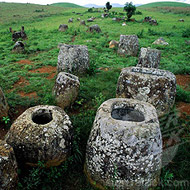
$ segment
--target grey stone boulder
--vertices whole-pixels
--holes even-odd
[[[12,147],[5,142],[5,141],[0,140],[0,189],[3,190],[16,190],[17,188],[18,177],[17,170],[17,165],[15,155]]]
[[[139,46],[138,37],[135,35],[120,35],[120,39],[118,49],[118,54],[122,55],[126,55],[137,56],[139,50]]]
[[[89,67],[89,57],[88,50],[87,46],[79,45],[72,45],[62,44],[61,48],[60,46],[60,51],[59,51],[57,68],[58,72],[64,71],[64,72],[77,74],[81,75],[80,74],[86,73]]]
[[[69,18],[68,23],[73,23],[73,18]]]
[[[59,31],[64,32],[67,30],[68,30],[68,25],[64,24],[61,24],[59,27]]]
[[[108,100],[101,105],[97,111],[94,123],[87,143],[85,167],[85,172],[90,183],[101,189],[105,189],[132,190],[143,190],[148,189],[152,186],[156,186],[158,184],[159,180],[161,166],[162,146],[162,140],[160,128],[156,110],[151,104],[131,99],[116,98]]]
[[[25,48],[25,46],[23,42],[21,41],[17,41],[14,46],[12,50],[12,52],[16,53],[20,53],[24,52]]]
[[[160,63],[161,55],[161,51],[156,49],[146,48],[141,48],[141,49],[138,61],[137,67],[155,68],[158,68]]]
[[[116,97],[136,99],[142,101],[147,102],[153,105],[157,109],[157,113],[159,117],[163,116],[164,114],[168,113],[173,106],[175,102],[176,88],[176,78],[174,74],[168,71],[152,68],[130,67],[122,69],[122,70],[119,77],[117,85]]]
[[[0,120],[3,116],[4,117],[8,116],[9,107],[7,103],[6,99],[2,90],[0,86]]]
[[[93,22],[95,20],[93,18],[89,18],[88,20],[87,18],[87,22]]]
[[[153,42],[152,44],[159,45],[169,45],[169,43],[165,41],[161,36],[160,38]]]
[[[60,164],[67,159],[70,153],[72,144],[73,128],[69,117],[64,110],[57,106],[39,105],[28,109],[15,120],[5,138],[7,143],[13,147],[18,164],[25,164],[33,166],[37,165],[38,161],[43,161],[47,167],[52,166],[56,166]]]
[[[86,25],[85,20],[81,20],[80,23],[80,25]]]
[[[80,84],[78,77],[68,73],[62,72],[60,72],[57,77],[56,80],[55,85],[53,91],[54,96],[55,94],[57,105],[63,109],[73,104],[77,97],[79,92]]]
[[[89,27],[89,31],[91,32],[95,32],[100,33],[101,31],[100,27],[96,24],[94,25]]]

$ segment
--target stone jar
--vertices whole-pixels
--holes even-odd
[[[101,31],[100,27],[96,24],[92,26],[90,26],[89,31],[91,32],[95,32],[100,33]]]
[[[137,56],[139,50],[139,46],[138,37],[135,35],[120,35],[120,39],[118,49],[118,54],[122,55],[126,55]]]
[[[130,67],[126,68],[124,68],[121,72],[118,80],[116,93],[116,97],[136,99],[141,101],[148,102],[155,106],[156,107],[158,116],[160,117],[169,112],[170,110],[173,106],[175,102],[176,88],[176,78],[174,74],[168,71],[152,68]]]
[[[73,132],[73,128],[70,120],[68,115],[60,107],[44,105],[39,105],[28,109],[15,120],[6,136],[6,141],[13,147],[18,163],[22,164],[25,163],[29,165],[35,166],[38,161],[44,161],[46,166],[56,166],[60,164],[68,157],[71,150],[72,138]]]
[[[17,165],[15,155],[12,147],[5,142],[0,140],[0,190],[16,190],[17,188],[18,177],[17,170]]]
[[[60,51],[59,51],[57,67],[58,72],[64,71],[65,72],[71,73],[78,74],[78,75],[86,73],[89,67],[89,57],[88,50],[87,46],[79,45],[72,45],[62,44],[60,47]]]
[[[114,187],[121,190],[126,190],[130,189],[137,190],[147,189],[152,186],[156,186],[158,184],[161,166],[162,140],[160,128],[156,110],[151,104],[132,99],[117,98],[111,99],[105,102],[99,107],[90,135],[87,145],[86,153],[85,172],[90,183],[101,189],[111,189]]]
[[[137,67],[155,68],[158,68],[160,63],[161,55],[161,51],[156,49],[145,48],[141,48],[141,49],[138,61]]]
[[[8,116],[9,107],[7,103],[6,99],[2,90],[0,86],[0,118]]]
[[[68,25],[64,24],[61,24],[59,27],[59,31],[64,32],[67,30],[68,30]]]
[[[53,91],[54,96],[55,94],[57,105],[63,109],[68,106],[72,105],[76,99],[78,95],[80,86],[80,83],[78,77],[74,75],[68,73],[62,72],[60,72],[57,77],[56,80],[55,85]]]

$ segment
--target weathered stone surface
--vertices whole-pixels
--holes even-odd
[[[73,18],[69,18],[68,23],[73,23]]]
[[[91,32],[95,32],[100,33],[101,31],[100,27],[96,24],[92,26],[90,26],[89,31]]]
[[[58,165],[62,162],[65,161],[71,150],[72,134],[72,126],[69,117],[60,107],[44,105],[39,105],[28,109],[21,115],[15,120],[6,136],[6,142],[12,146],[14,150],[18,163],[23,164],[36,165],[38,161],[44,161],[47,166],[54,166]]]
[[[63,44],[60,48],[59,54],[58,57],[58,62],[57,66],[58,72],[64,71],[65,72],[71,73],[82,74],[86,72],[89,67],[89,57],[88,50],[87,46],[79,45],[71,45]]]
[[[68,28],[68,25],[64,24],[61,24],[59,27],[59,31],[65,32]]]
[[[125,55],[137,56],[139,48],[139,46],[138,37],[135,35],[120,35],[120,39],[118,49],[118,54]]]
[[[126,190],[130,189],[137,190],[147,189],[152,185],[157,185],[159,178],[161,165],[162,141],[158,118],[154,107],[150,104],[136,100],[119,98],[111,99],[103,103],[98,110],[96,116],[87,145],[86,155],[85,170],[87,176],[90,182],[101,189],[112,189],[114,186],[114,189]]]
[[[148,16],[144,18],[143,22],[150,22],[152,19],[153,18]]]
[[[0,190],[16,190],[17,188],[18,177],[17,170],[17,165],[15,156],[12,147],[5,142],[0,140]]]
[[[76,99],[77,98],[80,86],[80,83],[78,77],[68,73],[62,72],[60,72],[57,77],[55,84],[54,89],[53,91],[56,98],[57,105],[62,108],[64,109],[64,108],[73,104]]]
[[[160,63],[161,55],[161,51],[156,49],[145,48],[141,48],[141,49],[138,62],[137,67],[155,68],[158,68]]]
[[[106,13],[104,13],[100,16],[103,18],[108,17],[110,15]]]
[[[184,19],[180,19],[177,21],[181,22],[184,22]]]
[[[118,47],[119,42],[114,40],[111,40],[109,43],[109,48],[114,48]]]
[[[158,23],[156,19],[153,19],[148,22],[152,25],[158,25]]]
[[[169,112],[170,108],[172,108],[174,104],[175,100],[176,90],[176,78],[174,74],[168,71],[151,68],[132,67],[128,67],[123,69],[118,80],[117,88],[116,97],[127,98],[136,99],[141,101],[148,102],[155,106],[156,110],[157,108],[157,113],[159,117]]]
[[[21,41],[17,41],[14,46],[12,52],[19,53],[20,53],[24,52],[25,48],[25,46],[23,42]]]
[[[85,20],[81,20],[80,25],[86,25]]]
[[[153,42],[152,44],[159,45],[169,45],[169,43],[167,43],[161,36],[160,38]]]
[[[8,116],[9,107],[7,103],[6,99],[2,90],[0,86],[0,118]]]

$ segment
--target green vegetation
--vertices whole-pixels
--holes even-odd
[[[156,2],[152,3],[149,3],[144,5],[138,6],[141,8],[145,8],[160,7],[190,7],[190,4],[178,2]]]
[[[127,13],[128,21],[132,16],[133,15],[135,14],[136,9],[135,5],[132,4],[132,2],[128,3],[126,3],[124,7],[124,11],[128,12]]]
[[[86,181],[83,171],[86,143],[95,117],[96,111],[101,103],[110,98],[114,98],[116,89],[117,81],[122,68],[136,65],[138,61],[138,57],[132,57],[128,56],[124,57],[118,55],[116,49],[109,49],[109,42],[112,40],[119,40],[121,34],[129,35],[134,34],[139,36],[140,47],[149,47],[161,50],[162,58],[161,57],[160,69],[168,70],[177,75],[181,75],[190,74],[190,67],[189,63],[190,57],[190,45],[185,44],[185,40],[189,40],[190,17],[185,14],[176,14],[164,13],[159,10],[139,8],[136,9],[143,14],[132,15],[137,22],[127,22],[127,26],[122,27],[122,22],[116,22],[112,21],[112,16],[102,19],[103,8],[93,12],[88,12],[88,8],[71,8],[25,4],[0,3],[0,85],[4,92],[11,110],[11,115],[0,122],[3,127],[6,121],[11,123],[19,113],[29,107],[41,104],[45,104],[54,105],[55,103],[52,91],[56,76],[53,71],[56,71],[57,62],[57,58],[59,51],[57,47],[59,43],[87,45],[89,50],[90,64],[90,68],[87,74],[80,78],[80,92],[76,102],[72,107],[65,110],[71,118],[75,131],[72,156],[60,166],[47,169],[43,167],[43,163],[39,162],[39,167],[27,170],[20,167],[19,180],[19,190],[53,189],[56,190],[62,189],[67,190],[94,190]],[[177,154],[171,163],[162,169],[161,179],[166,185],[157,189],[170,189],[168,183],[172,180],[190,180],[190,157],[189,144],[184,142],[189,142],[190,138],[190,124],[188,116],[185,120],[178,116],[176,109],[160,121],[162,132],[166,123],[170,130],[184,131],[180,136],[183,143],[179,147]],[[11,27],[18,32],[23,24],[25,31],[29,39],[25,41],[25,52],[21,54],[16,54],[11,51],[14,45],[9,27]],[[190,96],[189,87],[177,86],[176,107],[179,102],[190,103]],[[82,20],[86,20],[92,16],[96,17],[93,23],[87,23],[88,26],[98,24],[102,30],[102,33],[89,33],[86,26],[81,26],[77,19],[79,16]],[[142,22],[145,16],[150,16],[158,21],[159,25],[153,26]],[[161,46],[151,44],[160,37],[162,37],[170,44],[167,46]],[[113,11],[118,17],[122,17],[123,12],[123,8],[113,8],[109,11],[111,16]],[[68,24],[69,28],[66,32],[58,32],[59,24]],[[74,17],[74,23],[68,23],[68,19]],[[178,22],[182,17],[186,22]],[[84,16],[80,16],[72,12],[80,13]],[[11,122],[7,120],[10,118]]]
[[[53,6],[60,7],[71,8],[82,8],[82,6],[72,3],[54,3],[50,5]]]
[[[109,3],[111,2],[107,2],[106,4],[106,8],[108,12],[109,12],[109,11],[112,7],[113,6]]]

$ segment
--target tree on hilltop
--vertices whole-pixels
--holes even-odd
[[[125,12],[126,10],[127,14],[128,20],[131,18],[134,13],[135,13],[136,9],[135,4],[134,6],[132,2],[128,3],[129,2],[125,3],[124,10]]]
[[[112,6],[109,1],[108,3],[107,1],[106,6],[108,13],[109,11],[112,7]]]

